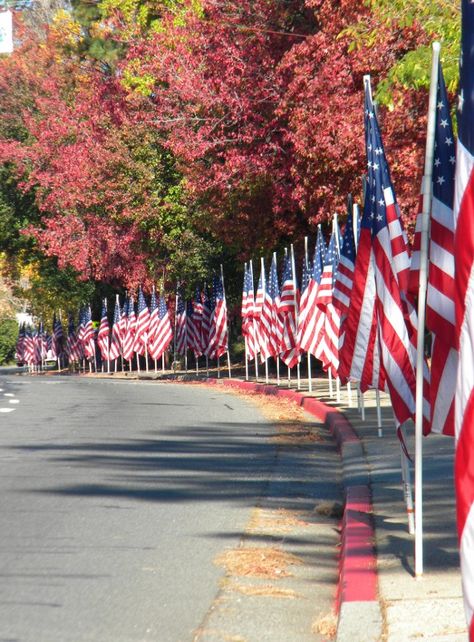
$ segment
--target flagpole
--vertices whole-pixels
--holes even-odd
[[[308,387],[308,391],[312,393],[312,383],[311,360],[311,354],[308,350],[307,355],[307,365]],[[309,272],[309,266],[308,243],[308,237],[306,236],[304,237],[305,247],[305,263],[306,271]]]
[[[407,513],[408,529],[409,534],[414,534],[415,532],[414,510],[413,505],[413,501],[411,489],[411,478],[408,458],[401,443],[400,444],[401,463],[403,486],[403,490]],[[406,434],[403,425],[400,429],[404,442],[406,439]]]
[[[376,393],[376,404],[377,420],[378,436],[379,438],[383,436],[382,423],[381,407],[380,398],[380,392],[377,388]]]
[[[175,308],[175,313],[174,334],[174,340],[173,361],[173,370],[175,374],[176,372],[176,344],[177,322],[177,318],[178,296],[178,292],[179,282],[178,282],[176,287]]]
[[[291,243],[290,248],[291,254],[290,254],[292,269],[292,273],[294,284],[294,296],[295,318],[295,332],[298,324],[298,307],[297,303],[296,282],[296,273],[295,264],[294,247]],[[297,372],[297,388],[299,391],[301,387],[300,372],[300,368],[299,355],[298,353]]]
[[[359,386],[360,398],[361,416],[361,420],[364,421],[365,421],[365,405],[364,394],[361,390],[360,392],[360,383]]]
[[[436,109],[440,47],[440,42],[434,42],[432,46],[433,51],[430,88],[424,173],[423,180],[423,204],[421,222],[420,264],[419,273],[418,312],[416,376],[415,450],[415,574],[417,578],[423,576],[423,485],[422,467],[423,411],[424,340],[428,252],[429,219],[432,201],[432,180],[435,133]]]
[[[231,377],[231,364],[230,360],[229,341],[229,323],[227,317],[227,352],[228,374],[229,380]],[[227,312],[227,305],[225,291],[224,274],[223,270],[223,266],[224,265],[220,264],[221,279],[225,304],[226,308],[226,314]]]
[[[166,372],[165,371],[165,361],[164,352],[163,350],[162,357],[162,373]],[[156,359],[155,361],[155,366],[156,364]]]
[[[247,336],[244,337],[245,353],[245,380],[247,381],[249,380],[249,376],[248,357],[248,345]]]

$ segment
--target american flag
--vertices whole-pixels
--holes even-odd
[[[145,356],[147,348],[148,335],[150,320],[150,313],[141,287],[139,287],[138,298],[138,306],[136,324],[136,329],[134,341],[134,351],[138,354]]]
[[[203,293],[203,297],[202,330],[202,334],[204,349],[204,354],[208,355],[208,349],[210,332],[211,328],[212,304],[207,285],[205,283]]]
[[[223,282],[221,276],[217,276],[213,278],[212,299],[212,313],[210,323],[209,342],[207,348],[207,355],[212,358],[217,358],[223,355],[228,349],[228,336],[227,313],[227,308]]]
[[[273,315],[272,310],[272,300],[269,294],[267,287],[264,262],[262,258],[260,275],[257,288],[255,304],[255,315],[257,335],[257,343],[262,362],[273,356],[270,344],[271,339]]]
[[[69,318],[68,329],[68,335],[66,343],[66,351],[69,361],[80,361],[82,358],[82,347],[79,341],[75,330],[74,321],[71,314]]]
[[[455,162],[454,140],[448,99],[441,67],[439,65],[434,159],[433,172],[433,193],[431,213],[428,276],[426,307],[426,326],[432,333],[430,400],[431,412],[431,431],[440,433],[454,435],[454,401],[458,358],[455,346],[455,307],[454,303],[455,291],[454,268],[454,217],[453,213]]]
[[[24,359],[27,364],[30,365],[34,364],[35,346],[31,327],[25,328],[24,349]]]
[[[372,249],[376,291],[376,315],[379,334],[380,354],[387,385],[390,395],[396,423],[400,425],[414,416],[415,406],[415,376],[414,365],[416,357],[406,324],[403,294],[407,289],[409,263],[406,248],[406,240],[402,233],[395,197],[384,152],[376,115],[373,107],[370,89],[370,81],[366,78],[365,93],[367,144],[367,152],[369,171],[369,178],[366,198],[370,205],[370,216],[372,223]]]
[[[269,351],[274,358],[278,358],[283,340],[283,321],[280,315],[280,290],[278,277],[276,253],[274,253],[272,259],[269,276],[268,285],[268,295],[271,302],[271,330],[269,340]]]
[[[458,136],[456,168],[454,210],[455,228],[454,254],[455,258],[455,338],[459,353],[455,401],[455,432],[456,438],[455,479],[457,502],[457,517],[464,602],[471,642],[474,640],[474,432],[474,288],[473,270],[474,250],[474,3],[462,0],[462,27],[459,94],[458,105]]]
[[[25,343],[25,328],[24,324],[19,325],[19,329],[16,347],[16,360],[22,363],[26,361],[25,356],[25,349],[24,351]]]
[[[158,304],[156,296],[155,287],[153,287],[150,302],[150,315],[148,331],[148,347],[151,345],[156,334],[157,329],[159,320],[158,309]]]
[[[202,355],[201,346],[201,340],[200,331],[199,327],[195,325],[194,318],[194,311],[193,302],[189,299],[186,304],[186,315],[187,333],[188,347],[193,351],[195,358],[197,358]]]
[[[201,356],[204,352],[206,345],[203,335],[202,323],[203,321],[203,305],[201,292],[200,288],[196,288],[194,298],[192,304],[192,320],[194,328],[194,332],[196,339],[196,348],[195,355]]]
[[[323,272],[316,299],[316,303],[324,318],[315,353],[315,356],[322,361],[323,370],[330,370],[332,375],[336,377],[338,373],[339,361],[339,346],[340,314],[333,304],[333,286],[336,268],[339,259],[337,245],[338,243],[337,238],[338,232],[335,228],[331,237],[326,253]]]
[[[353,285],[356,253],[352,215],[349,211],[348,214],[342,242],[339,260],[334,281],[333,298],[334,307],[340,312],[342,323],[347,314],[349,309],[350,297]]]
[[[324,319],[320,309],[316,304],[317,295],[324,265],[324,258],[326,251],[323,235],[319,226],[313,261],[313,269],[310,278],[305,297],[301,297],[304,307],[300,311],[297,340],[301,351],[309,352],[314,355],[317,349],[317,342],[322,326]]]
[[[121,316],[120,304],[118,295],[116,295],[116,300],[114,308],[114,313],[110,344],[109,357],[112,361],[116,359],[121,355],[122,349],[122,345]]]
[[[244,276],[241,313],[242,319],[242,333],[246,341],[247,353],[247,359],[251,360],[255,359],[258,353],[255,320],[255,311],[254,288],[250,266],[244,265]]]
[[[299,293],[296,278],[293,267],[293,261],[287,253],[284,258],[282,281],[279,305],[279,313],[282,319],[283,325],[283,335],[280,350],[281,359],[290,368],[295,366],[300,360],[300,349],[297,343],[297,322]]]
[[[134,301],[133,296],[128,298],[125,305],[127,314],[126,323],[122,343],[122,354],[124,359],[131,361],[134,354],[134,350],[136,326],[136,318],[134,306]]]
[[[178,292],[177,296],[176,313],[176,351],[178,354],[185,355],[189,347],[186,303],[181,293]]]
[[[103,361],[107,361],[110,357],[109,350],[109,338],[110,332],[108,319],[107,312],[107,302],[105,298],[102,303],[101,318],[98,332],[97,341],[101,354]]]
[[[59,358],[63,351],[63,345],[64,335],[62,325],[60,319],[53,315],[53,323],[52,352],[55,358]]]
[[[83,335],[82,339],[84,351],[85,358],[93,359],[95,355],[95,346],[94,327],[93,329],[91,310],[90,306],[88,306],[84,309],[83,326]]]
[[[173,337],[173,332],[165,300],[161,295],[158,304],[158,321],[154,335],[149,347],[149,353],[152,358],[157,360],[161,357],[171,342]]]

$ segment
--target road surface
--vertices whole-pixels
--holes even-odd
[[[274,429],[253,406],[241,398],[199,386],[55,376],[32,377],[9,374],[0,377],[0,642],[186,642],[215,639],[215,606],[222,594],[223,569],[212,562],[221,551],[240,545],[254,510],[266,498],[288,507],[307,496],[314,503],[314,480],[304,476],[299,465],[307,451],[284,456],[273,438]],[[325,444],[317,493],[321,499],[336,498],[339,491],[336,454],[331,444]],[[323,611],[333,599],[336,557],[329,553],[328,569],[319,589]],[[319,554],[327,556],[336,542],[327,527]],[[254,641],[261,642],[266,638],[253,629]],[[304,607],[318,613],[317,604]],[[307,640],[298,634],[291,642]]]

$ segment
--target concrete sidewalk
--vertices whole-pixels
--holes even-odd
[[[414,536],[408,533],[408,521],[402,486],[400,445],[396,433],[388,395],[381,394],[383,436],[378,436],[375,392],[364,394],[365,420],[361,418],[354,389],[351,404],[346,389],[341,390],[339,402],[329,397],[327,379],[313,380],[313,392],[308,394],[306,381],[301,381],[301,391],[222,379],[218,383],[239,387],[251,386],[265,394],[274,394],[291,399],[306,409],[329,427],[338,442],[342,459],[347,500],[342,539],[341,572],[339,583],[339,618],[337,642],[407,642],[411,640],[427,640],[439,642],[466,642],[468,636],[463,607],[455,518],[455,501],[453,481],[453,438],[432,435],[424,439],[423,507],[424,517],[424,575],[415,580],[414,565]],[[407,446],[414,460],[414,427],[407,425]],[[410,472],[414,481],[413,464]]]

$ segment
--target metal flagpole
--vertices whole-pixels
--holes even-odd
[[[156,374],[157,371],[157,361],[158,360],[154,359],[154,368]]]
[[[179,282],[177,282],[176,290],[175,303],[175,313],[174,334],[173,359],[173,372],[176,373],[176,348],[177,326],[177,318],[178,296],[178,292]]]
[[[415,426],[415,575],[419,578],[423,573],[423,497],[422,456],[423,424],[423,386],[425,314],[427,279],[428,247],[429,222],[432,200],[432,181],[434,150],[439,57],[440,53],[440,43],[434,42],[432,46],[433,50],[429,102],[423,185],[423,206],[422,210],[418,302],[417,354],[416,373],[416,403]]]
[[[277,380],[277,384],[279,387],[280,383],[280,359],[278,355],[276,358],[276,364]]]
[[[245,380],[248,381],[249,379],[249,375],[248,356],[248,343],[247,336],[244,337],[245,353]]]
[[[220,372],[220,358],[221,357],[217,356],[217,376],[220,380],[221,373]]]
[[[258,347],[256,344],[255,353],[254,363],[255,371],[255,376],[257,382],[258,380],[258,356],[259,352]],[[254,289],[254,281],[253,266],[253,262],[251,259],[249,262],[251,277],[252,286],[252,290],[253,294],[255,294]],[[255,339],[257,342],[258,335],[257,331],[256,333],[255,331],[256,327],[256,322],[254,318],[253,319]]]
[[[162,373],[166,372],[165,371],[165,361],[164,352],[163,350],[162,357]],[[156,359],[155,362],[156,364]]]
[[[336,400],[339,404],[341,401],[340,380],[337,376],[335,380],[336,382]]]
[[[196,374],[198,377],[199,373],[199,359],[197,355],[195,353],[196,370]]]
[[[307,365],[308,387],[308,391],[312,393],[312,384],[311,361],[311,355],[309,351],[307,353]],[[308,243],[308,237],[306,236],[304,237],[305,247],[305,267],[308,272],[309,269]]]
[[[148,348],[146,344],[145,346],[145,354],[146,370],[147,374],[149,372],[148,355]]]
[[[365,421],[365,405],[364,394],[361,390],[360,392],[361,408],[361,420],[364,421]]]
[[[229,328],[228,319],[227,321],[227,349],[226,353],[227,353],[228,375],[229,380],[231,377],[231,366],[229,346]],[[223,266],[224,265],[220,264],[221,279],[223,291],[224,300],[227,308],[225,289]]]
[[[414,534],[415,532],[414,510],[413,505],[413,501],[411,489],[411,477],[409,463],[406,453],[405,453],[401,443],[400,442],[401,464],[404,498],[406,506],[408,525],[408,530],[410,534]],[[407,439],[403,425],[400,429],[404,440]]]
[[[264,259],[265,258],[261,257],[261,269],[262,281],[263,297],[263,301],[265,301],[266,295],[266,277],[264,263]],[[268,363],[268,357],[266,357],[265,360],[265,381],[268,385],[269,382]]]
[[[296,275],[295,262],[294,247],[291,243],[290,248],[291,254],[290,254],[292,270],[292,274],[294,283],[294,296],[295,318],[295,330],[297,329],[298,321],[298,307],[296,287]],[[300,364],[298,359],[297,366],[297,388],[299,391],[301,387],[300,372]]]
[[[347,386],[348,403],[348,407],[352,407],[352,394],[351,383],[352,382],[348,381]]]
[[[380,391],[376,389],[376,405],[377,419],[378,437],[383,437],[382,420],[381,410],[380,395]]]
[[[330,398],[333,398],[333,383],[331,370],[328,370],[328,374],[329,390],[329,394]]]

